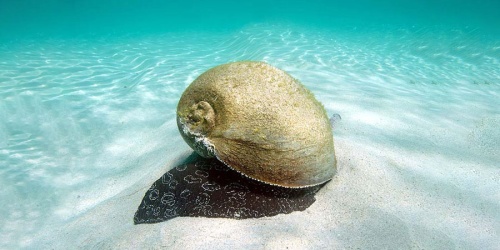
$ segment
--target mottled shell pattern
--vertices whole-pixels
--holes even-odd
[[[263,62],[244,61],[225,64],[213,68],[202,74],[190,84],[181,97],[177,109],[177,123],[183,139],[202,157],[215,157],[231,168],[251,178],[270,184],[293,188],[313,186],[329,181],[336,172],[336,163],[332,130],[326,112],[310,91],[298,81],[285,72]]]

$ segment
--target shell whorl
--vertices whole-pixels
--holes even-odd
[[[214,152],[213,147],[206,139],[215,126],[215,112],[210,104],[205,101],[199,101],[177,116],[177,123],[182,136],[197,153],[206,158],[210,158],[214,156]]]

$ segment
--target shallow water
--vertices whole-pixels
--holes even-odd
[[[298,3],[290,4],[287,14],[276,14],[275,6],[260,14],[256,5],[247,6],[247,15],[237,16],[233,6],[210,14],[179,4],[177,16],[162,15],[160,10],[175,11],[160,3],[156,8],[134,9],[138,4],[132,1],[126,6],[110,1],[103,5],[90,2],[76,18],[69,12],[56,18],[66,18],[66,25],[56,25],[60,19],[44,19],[59,8],[74,11],[74,7],[61,7],[60,1],[49,1],[39,15],[31,15],[29,6],[18,15],[3,15],[0,49],[0,167],[0,248],[149,248],[276,248],[286,246],[293,248],[456,248],[495,249],[500,239],[500,132],[500,33],[491,8],[496,3],[487,1],[464,15],[468,2],[459,2],[448,17],[437,15],[449,4],[446,0],[429,10],[429,21],[418,11],[428,6],[423,3],[416,6],[404,1],[382,3],[371,12],[367,1],[364,8],[348,5],[328,6],[339,15],[332,18],[319,0],[301,9]],[[341,115],[334,132],[339,171],[336,177],[317,194],[315,202],[307,211],[259,219],[239,220],[200,218],[180,218],[153,225],[133,225],[133,215],[145,192],[153,182],[188,156],[191,151],[179,135],[175,121],[175,108],[182,91],[202,72],[216,65],[236,60],[262,60],[285,70],[306,85],[324,105],[328,113]],[[190,14],[205,13],[184,25],[176,25]],[[112,15],[110,10],[118,6],[123,10]],[[11,10],[20,6],[2,3]],[[300,19],[292,14],[304,12]],[[138,24],[139,13],[145,18]],[[16,24],[24,15],[30,17]],[[147,17],[150,9],[158,9]],[[124,18],[132,12],[132,20]]]

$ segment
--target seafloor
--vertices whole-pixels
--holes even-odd
[[[326,29],[284,25],[254,24],[229,32],[176,32],[138,36],[117,36],[92,38],[20,40],[0,43],[0,248],[59,249],[91,248],[136,249],[156,248],[187,249],[346,249],[498,249],[500,238],[500,42],[473,29],[447,29],[422,27],[332,31]],[[134,225],[133,216],[145,193],[151,184],[188,155],[190,150],[177,131],[175,112],[177,102],[185,87],[201,73],[212,66],[238,60],[261,60],[285,70],[305,84],[323,104],[329,114],[339,113],[342,118],[333,131],[338,162],[338,174],[316,196],[316,202],[304,212],[247,220],[181,217],[163,223]]]

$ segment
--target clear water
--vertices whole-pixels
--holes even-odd
[[[173,248],[196,249],[261,248],[276,249],[284,247],[303,249],[352,248],[498,249],[500,233],[500,3],[496,1],[349,1],[251,1],[247,2],[201,1],[24,1],[0,1],[0,237],[0,249],[25,248]],[[339,173],[317,196],[317,202],[306,211],[262,219],[238,220],[197,218],[181,218],[153,225],[133,225],[133,214],[150,185],[191,151],[178,134],[175,122],[175,106],[185,87],[204,71],[216,65],[237,60],[262,60],[285,70],[303,82],[324,105],[329,114],[338,113],[343,117],[334,131]]]

